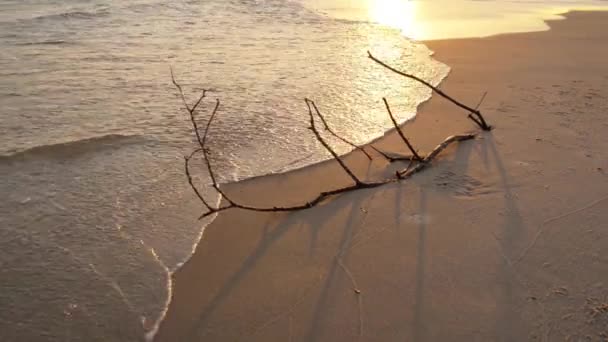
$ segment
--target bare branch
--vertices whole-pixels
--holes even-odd
[[[441,96],[448,100],[457,106],[464,109],[473,114],[477,117],[478,121],[475,121],[482,129],[488,131],[493,128],[487,124],[480,111],[477,109],[472,108],[462,103],[451,97],[444,92],[440,89],[434,86],[428,82],[412,74],[406,73],[396,69],[373,56],[369,50],[368,52],[368,57],[378,64],[395,73],[405,77],[416,81],[424,85],[429,88],[436,93]]]
[[[383,100],[389,115],[394,126],[397,132],[412,153],[415,159],[419,161],[422,161],[422,159],[418,154],[417,152],[410,143],[401,130],[400,126],[399,125],[393,115],[389,105],[385,97]]]
[[[308,103],[309,101],[312,105],[316,113],[319,117],[324,125],[325,129],[326,130],[335,137],[354,148],[355,149],[359,150],[366,155],[366,156],[369,160],[373,160],[371,156],[364,148],[360,146],[355,144],[339,135],[332,130],[319,110],[316,105],[314,101],[307,99],[304,100]]]
[[[400,180],[405,178],[404,174],[405,175],[409,173],[408,172],[415,163],[416,161],[412,158],[406,168],[406,169],[400,172],[401,171],[396,171],[395,173],[397,178],[400,179]]]
[[[468,118],[474,122],[479,126],[481,126],[484,124],[476,118],[473,113],[470,113],[468,116]]]
[[[323,139],[316,126],[312,108],[324,123],[326,130],[341,140],[354,147],[362,149],[342,138],[331,130],[313,101],[306,99],[310,120],[310,128],[317,139],[330,153],[354,182],[356,184],[320,193],[311,200],[299,205],[282,207],[255,207],[238,203],[231,199],[221,190],[211,163],[207,139],[212,124],[220,109],[220,99],[216,100],[216,104],[207,121],[203,134],[200,135],[197,121],[194,113],[204,98],[206,89],[192,107],[188,106],[182,87],[175,79],[171,69],[172,82],[178,90],[189,114],[191,123],[195,132],[199,148],[195,150],[185,157],[185,171],[189,184],[196,195],[206,208],[207,212],[203,213],[199,219],[233,208],[262,212],[289,212],[307,209],[313,207],[329,197],[360,189],[377,187],[403,179],[407,178],[425,167],[444,149],[452,142],[473,139],[474,134],[455,136],[449,137],[424,159],[416,153],[397,125],[386,100],[384,100],[392,120],[401,136],[414,155],[410,157],[392,157],[372,146],[377,151],[389,160],[409,160],[410,162],[406,170],[402,172],[397,172],[396,177],[373,183],[362,182],[346,165],[328,143]],[[222,206],[214,207],[205,199],[202,193],[194,183],[190,170],[190,162],[193,157],[201,152],[214,188],[229,204]]]
[[[198,153],[202,151],[202,149],[195,149],[189,156],[185,156],[184,158],[185,164],[184,162],[186,177],[187,175],[188,182],[192,189],[199,199],[205,206],[208,210],[212,211],[214,208],[208,204],[208,203],[202,195],[199,190],[194,183],[190,171],[190,165],[189,163],[193,156]]]

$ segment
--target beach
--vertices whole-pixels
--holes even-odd
[[[549,21],[550,31],[424,42],[435,53],[434,58],[451,67],[450,75],[439,85],[443,91],[472,106],[487,92],[481,111],[495,130],[482,133],[467,117],[467,113],[436,95],[420,106],[417,116],[403,127],[404,133],[421,152],[428,152],[450,135],[477,131],[477,139],[450,146],[427,169],[407,180],[372,189],[354,191],[330,198],[314,208],[290,213],[263,213],[234,209],[223,212],[208,226],[192,257],[174,275],[169,308],[154,341],[606,341],[608,330],[608,228],[608,75],[607,12],[570,12],[564,20]],[[293,171],[226,184],[223,189],[239,202],[259,206],[301,204],[323,191],[349,185],[351,181],[336,162],[332,160]],[[374,157],[372,163],[358,150],[343,158],[362,180],[382,180],[408,164],[389,163],[368,147]],[[402,141],[393,131],[372,144],[378,149],[398,153],[408,153]]]
[[[2,267],[0,290],[0,341],[135,341],[154,330],[168,303],[171,288],[170,275],[191,256],[209,220],[197,220],[201,208],[184,175],[183,158],[193,147],[194,136],[171,78],[172,74],[183,85],[188,101],[196,98],[203,87],[210,90],[199,111],[202,118],[217,97],[222,99],[221,111],[210,135],[216,153],[213,163],[222,183],[304,167],[328,159],[306,128],[304,97],[313,95],[330,122],[341,122],[335,130],[362,144],[382,134],[393,125],[375,100],[380,94],[396,98],[392,103],[401,122],[415,115],[417,105],[432,95],[422,87],[398,87],[403,80],[372,65],[361,51],[372,49],[401,67],[416,71],[437,85],[447,74],[450,68],[432,59],[426,47],[403,36],[399,30],[366,21],[347,21],[324,16],[304,6],[304,1],[273,1],[63,0],[53,2],[0,0],[0,195],[0,263]],[[192,171],[196,182],[206,182],[208,176],[204,167]],[[211,203],[218,200],[212,188],[202,190]],[[350,146],[339,146],[338,153],[347,153]],[[395,60],[405,52],[409,60]]]

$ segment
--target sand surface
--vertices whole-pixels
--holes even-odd
[[[608,334],[608,81],[608,13],[570,13],[567,20],[550,22],[552,31],[504,35],[487,38],[428,42],[436,58],[452,67],[452,72],[441,88],[473,106],[485,90],[489,94],[481,109],[496,130],[448,149],[427,170],[404,182],[338,196],[313,209],[286,214],[258,213],[239,210],[225,211],[209,226],[193,258],[175,274],[172,304],[155,340],[159,341],[606,341]],[[259,178],[227,186],[228,191],[242,202],[259,205],[299,203],[324,190],[348,184],[349,180],[333,161],[285,174]],[[403,130],[419,150],[427,152],[449,135],[477,130],[463,111],[435,96]],[[372,164],[359,152],[345,158],[361,178],[380,179],[405,165],[390,165],[376,154]],[[391,133],[374,145],[392,152],[405,152],[405,146]]]

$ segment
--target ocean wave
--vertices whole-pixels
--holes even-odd
[[[37,21],[50,20],[63,20],[76,19],[85,20],[108,16],[110,13],[106,10],[101,10],[93,12],[79,11],[71,11],[60,13],[44,15],[38,16],[31,19]]]
[[[10,154],[0,155],[0,162],[9,162],[21,160],[34,157],[35,158],[62,158],[75,157],[87,153],[110,148],[116,148],[141,142],[145,139],[139,135],[106,134],[105,135],[46,145],[35,146],[24,150],[15,152]]]
[[[15,45],[20,46],[24,46],[43,45],[59,45],[70,44],[70,43],[64,40],[50,40],[46,41],[28,42],[24,42],[15,44]]]

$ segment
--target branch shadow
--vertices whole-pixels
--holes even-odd
[[[197,318],[191,330],[184,335],[185,340],[203,340],[205,333],[210,326],[213,315],[219,309],[241,284],[248,274],[255,272],[257,264],[287,232],[300,226],[306,226],[311,230],[310,237],[309,258],[314,255],[316,247],[316,241],[321,230],[341,227],[330,227],[326,224],[336,215],[341,214],[345,215],[345,222],[336,257],[331,261],[324,285],[317,301],[311,326],[306,340],[316,341],[322,332],[322,324],[324,320],[324,309],[328,307],[331,298],[330,294],[332,286],[338,278],[338,259],[348,247],[357,228],[361,212],[359,208],[369,196],[352,196],[352,194],[341,194],[309,210],[284,213],[266,213],[250,212],[251,215],[266,215],[266,226],[259,228],[263,233],[262,239],[247,258],[242,262],[238,269],[225,282],[205,307]],[[275,219],[279,221],[275,225],[270,224]],[[365,174],[368,176],[370,171],[369,165]],[[361,190],[362,193],[370,190]],[[314,214],[308,213],[315,210]]]
[[[321,220],[315,220],[317,221],[315,225],[310,225],[311,232],[311,236],[309,246],[309,256],[313,256],[315,250],[317,245],[319,229],[317,228],[324,222]],[[371,160],[367,165],[364,176],[363,175],[362,179],[368,179],[370,175],[372,166]],[[353,211],[356,206],[351,207],[351,215]],[[327,219],[327,217],[323,217],[323,219]],[[331,202],[335,199],[330,199]],[[359,172],[356,173],[359,175]]]
[[[324,284],[322,285],[321,292],[316,303],[312,318],[312,322],[308,331],[305,341],[318,341],[322,334],[323,333],[322,324],[324,320],[326,308],[330,305],[331,298],[330,293],[332,289],[332,286],[338,278],[338,272],[339,267],[338,258],[342,257],[345,248],[347,248],[353,236],[356,220],[356,208],[360,205],[362,201],[357,201],[352,204],[348,218],[343,230],[338,252],[332,261]]]
[[[309,330],[305,333],[304,340],[309,341],[319,340],[325,332],[323,324],[326,320],[327,310],[332,304],[332,292],[338,279],[339,258],[344,256],[350,244],[357,229],[361,227],[359,223],[363,215],[359,209],[375,190],[358,190],[359,196],[343,194],[332,198],[310,210],[286,213],[252,213],[252,215],[264,215],[267,219],[265,225],[261,230],[265,233],[259,243],[233,274],[229,276],[219,290],[202,310],[191,329],[184,334],[187,340],[201,340],[210,326],[212,317],[241,284],[248,274],[254,272],[259,261],[290,229],[303,225],[308,226],[311,230],[309,252],[309,258],[315,254],[316,244],[321,229],[342,228],[341,236],[338,240],[337,254],[324,265],[327,269],[325,281],[320,287],[320,293],[314,305],[312,318]],[[414,340],[419,341],[424,339],[424,298],[427,226],[426,214],[427,208],[427,194],[421,189],[417,261],[416,278],[416,298],[414,310],[413,332]],[[402,207],[403,186],[396,182],[398,188],[396,192],[396,209]],[[330,227],[326,224],[338,213],[345,216],[340,221],[339,227]],[[467,156],[473,148],[459,145],[457,151]],[[370,176],[371,163],[368,163],[364,179]],[[400,210],[396,210],[397,227],[400,226]],[[274,226],[269,223],[275,219],[279,221]],[[313,209],[316,213],[310,214]],[[354,305],[358,304],[355,299]],[[465,151],[460,152],[464,147]],[[467,146],[472,144],[463,144]]]
[[[414,309],[414,318],[412,324],[412,341],[424,341],[426,338],[424,325],[425,275],[426,260],[427,226],[426,211],[427,213],[427,195],[425,190],[421,187],[419,211],[418,234],[417,248],[416,267],[415,300]]]
[[[441,191],[435,184],[436,180],[432,179],[430,184],[423,182],[417,182],[417,186],[420,192],[418,210],[416,214],[417,233],[416,258],[413,316],[411,323],[411,333],[404,335],[410,337],[403,339],[419,342],[431,340],[432,336],[429,336],[429,326],[433,323],[428,321],[426,301],[427,291],[426,292],[427,263],[429,252],[427,249],[428,245],[429,211],[429,193],[435,191]],[[433,172],[441,172],[442,169],[448,171],[448,170],[458,175],[466,175],[469,166],[471,155],[475,152],[483,153],[477,150],[477,144],[469,143],[462,143],[457,145],[453,154],[450,160],[436,160],[435,163],[441,163],[440,169]],[[442,192],[442,196],[452,196],[456,194]],[[401,222],[397,222],[398,228]]]
[[[311,325],[305,340],[311,342],[318,341],[323,332],[322,327],[325,309],[330,306],[330,293],[333,285],[337,279],[337,275],[339,267],[339,260],[345,255],[357,229],[358,224],[361,220],[358,219],[364,217],[359,209],[369,196],[357,196],[354,201],[342,201],[351,204],[350,211],[346,216],[346,220],[340,241],[338,251],[332,261],[327,277],[315,306]],[[321,214],[317,219],[318,228],[328,220]],[[366,179],[370,174],[371,162],[366,171]],[[361,190],[366,193],[369,193],[369,190]],[[338,212],[342,210],[341,208],[333,212]],[[330,212],[335,209],[329,208]]]
[[[501,288],[501,293],[497,301],[497,315],[494,330],[497,341],[519,341],[515,331],[518,315],[515,302],[515,290],[514,286],[516,275],[511,263],[516,253],[516,249],[524,232],[523,222],[516,195],[513,191],[514,187],[499,151],[493,134],[484,134],[482,139],[478,139],[478,144],[467,144],[458,148],[451,166],[453,171],[460,175],[464,175],[467,171],[471,154],[475,153],[479,156],[482,166],[486,171],[493,168],[497,171],[499,179],[498,185],[503,191],[505,213],[503,222],[496,227],[489,227],[489,233],[500,235],[499,245],[501,258],[498,271],[498,278],[496,282]],[[424,339],[414,339],[419,342]]]
[[[515,305],[514,300],[515,291],[513,285],[515,278],[515,271],[512,267],[511,262],[515,255],[517,244],[521,239],[524,232],[523,222],[510,179],[506,168],[497,148],[493,135],[488,135],[484,141],[483,148],[488,151],[488,156],[494,160],[494,164],[500,176],[500,182],[504,191],[505,207],[506,213],[504,222],[500,227],[500,235],[499,246],[502,250],[503,259],[499,267],[499,284],[502,284],[502,295],[498,302],[498,316],[496,320],[496,336],[498,341],[517,341],[517,337],[515,334],[515,326],[518,316]]]
[[[185,336],[187,341],[193,341],[197,338],[201,337],[201,333],[207,326],[212,315],[223,302],[229,297],[233,290],[237,287],[244,277],[252,271],[258,260],[266,254],[271,245],[285,233],[290,225],[292,215],[288,215],[283,224],[278,224],[273,227],[270,226],[271,217],[278,215],[273,213],[257,214],[269,216],[263,229],[265,233],[263,238],[255,249],[244,261],[239,268],[225,283],[197,318],[197,322]]]

